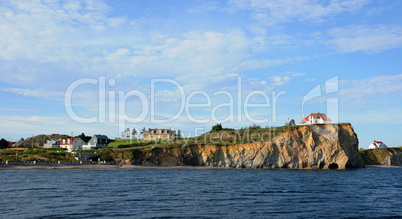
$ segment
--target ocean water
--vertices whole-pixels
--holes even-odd
[[[118,170],[50,170],[0,171],[0,218],[40,218],[44,217],[83,218],[103,217],[108,218],[188,218],[192,217],[201,218],[337,218],[359,217],[402,218],[402,168],[367,168],[355,170],[314,171],[298,170],[256,170],[234,169],[140,169]]]

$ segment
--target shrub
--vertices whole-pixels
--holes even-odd
[[[212,131],[216,132],[219,131],[223,130],[221,123],[219,124],[218,124],[212,127]]]

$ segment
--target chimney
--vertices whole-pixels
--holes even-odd
[[[149,133],[151,129],[149,127],[148,131]]]

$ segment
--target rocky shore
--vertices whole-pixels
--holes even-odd
[[[156,148],[149,151],[133,150],[132,158],[128,159],[117,159],[116,162],[120,163],[137,165],[178,166],[199,166],[218,167],[241,168],[277,168],[300,169],[334,169],[361,168],[365,165],[358,152],[358,141],[357,136],[350,124],[328,124],[324,125],[317,125],[301,126],[285,132],[277,136],[270,141],[225,146],[215,145],[195,145],[172,148]]]
[[[399,148],[382,148],[365,150],[360,152],[360,154],[362,158],[367,165],[373,165],[394,166],[402,166],[402,147],[397,147]]]
[[[41,166],[39,162],[32,165],[28,162],[37,162],[35,161],[26,161],[18,168],[10,162],[5,165],[5,160],[0,165],[0,169],[21,168],[42,169],[63,168],[70,169],[81,168],[85,169],[100,168],[119,168],[123,165],[133,166],[156,167],[184,167],[235,168],[271,168],[294,169],[337,169],[360,168],[365,166],[358,150],[358,139],[356,134],[350,124],[319,124],[315,125],[293,126],[275,136],[268,141],[262,141],[250,143],[236,143],[224,145],[214,144],[193,144],[189,145],[181,144],[171,147],[166,146],[158,147],[115,149],[103,149],[98,152],[101,154],[97,166],[94,162],[84,163],[88,161],[77,161],[79,165],[72,165],[65,161],[50,161],[48,166],[44,160]]]

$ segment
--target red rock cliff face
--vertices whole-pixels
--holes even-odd
[[[228,146],[206,145],[200,145],[184,146],[180,148],[160,149],[154,149],[150,152],[144,155],[134,158],[130,161],[134,164],[149,165],[172,166],[180,166],[184,165],[195,166],[227,167],[238,168],[280,168],[303,169],[334,169],[357,168],[364,167],[364,164],[358,152],[358,139],[351,125],[326,124],[328,125],[314,125],[298,127],[277,136],[271,142],[262,142],[232,145]]]

